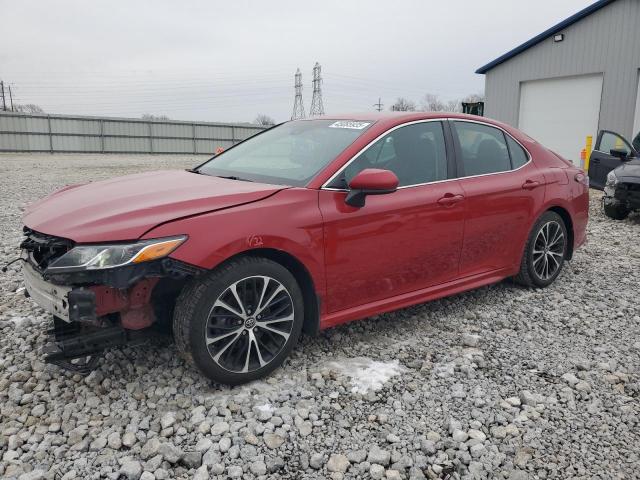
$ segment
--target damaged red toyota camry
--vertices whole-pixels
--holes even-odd
[[[283,123],[246,140],[192,170],[143,173],[82,185],[67,186],[30,206],[25,213],[23,251],[26,293],[53,316],[52,340],[47,347],[47,360],[71,367],[93,357],[103,349],[139,340],[159,326],[170,326],[178,349],[211,380],[234,385],[262,377],[281,365],[303,332],[314,335],[321,329],[490,284],[510,277],[527,286],[546,287],[559,276],[564,263],[584,241],[588,215],[588,179],[582,171],[512,127],[476,116],[406,113],[321,118]]]

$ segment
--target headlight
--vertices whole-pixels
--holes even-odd
[[[107,269],[159,259],[167,256],[186,240],[187,236],[180,236],[139,241],[134,243],[126,244],[96,245],[81,245],[73,248],[48,266],[47,272],[59,272],[89,270]]]
[[[614,172],[615,171],[610,171],[607,176],[606,185],[607,186],[612,187],[614,186],[618,183],[618,179]]]

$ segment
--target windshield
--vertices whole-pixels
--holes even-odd
[[[640,131],[639,131],[632,143],[635,150],[640,153]]]
[[[331,120],[304,120],[285,123],[255,136],[239,144],[215,157],[198,169],[199,173],[215,176],[230,177],[237,179],[295,186],[304,186],[368,128],[373,122],[369,121]]]

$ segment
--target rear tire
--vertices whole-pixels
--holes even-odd
[[[176,303],[173,324],[175,340],[178,350],[206,376],[213,381],[229,385],[237,385],[264,377],[280,366],[298,341],[303,325],[304,306],[302,293],[294,277],[285,267],[268,259],[256,257],[244,257],[230,262],[202,277],[197,278],[184,287]]]
[[[536,221],[527,241],[521,262],[520,271],[514,278],[516,282],[526,286],[543,288],[553,283],[562,270],[567,251],[568,234],[564,221],[558,214],[552,211],[547,211]]]
[[[629,215],[630,211],[627,207],[621,204],[612,202],[603,201],[603,209],[606,216],[612,219],[617,220],[623,220]]]

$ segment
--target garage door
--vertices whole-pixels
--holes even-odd
[[[580,160],[580,151],[584,148],[586,136],[591,135],[595,138],[597,133],[602,89],[602,75],[591,75],[530,81],[521,83],[519,121],[519,128],[536,140],[578,165]]]

